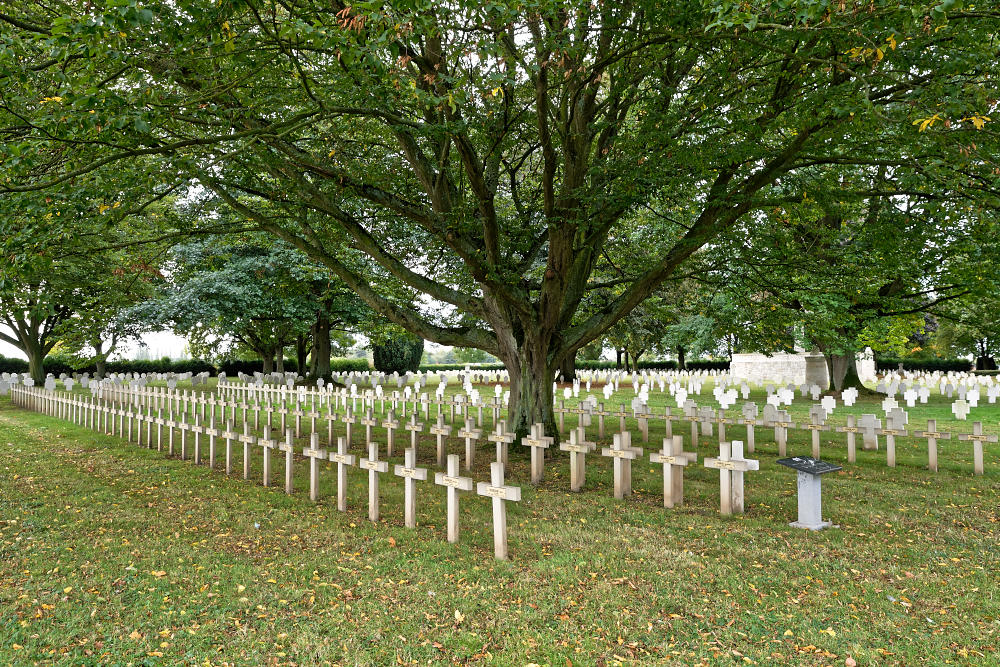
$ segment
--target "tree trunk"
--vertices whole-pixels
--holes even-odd
[[[91,343],[92,346],[95,352],[95,375],[96,379],[103,379],[106,372],[106,366],[107,356],[103,352],[103,341],[96,341]]]
[[[630,357],[628,349],[624,349],[623,352],[623,365],[625,370],[628,371],[630,368]]]
[[[331,349],[330,331],[331,327],[329,316],[324,311],[318,317],[314,326],[313,343],[312,375],[315,377],[329,377],[331,373],[330,369]]]
[[[296,346],[296,352],[297,370],[300,374],[305,375],[307,368],[307,356],[309,349],[309,344],[308,337],[304,334],[300,334],[296,339],[295,348]]]
[[[262,369],[264,374],[268,375],[274,372],[274,357],[273,353],[268,353],[266,352],[261,355],[262,357]]]
[[[560,372],[562,377],[562,382],[572,382],[576,377],[576,354],[573,353],[566,356],[562,363]]]
[[[28,358],[29,369],[29,373],[32,379],[38,384],[43,383],[45,379],[45,373],[43,363],[45,355],[40,345],[28,344],[23,350]]]
[[[516,434],[518,441],[527,434],[531,426],[536,423],[545,424],[545,434],[559,438],[553,411],[553,382],[554,370],[548,366],[546,352],[540,345],[533,349],[530,343],[524,342],[516,359],[505,360],[505,364],[510,376],[510,397],[508,405],[508,429]]]
[[[278,348],[276,354],[275,371],[279,373],[284,373],[284,347],[282,346]]]
[[[686,370],[685,354],[686,350],[683,346],[677,346],[677,360],[678,370]]]
[[[857,372],[856,359],[856,354],[852,353],[846,354],[837,354],[829,355],[829,360],[828,367],[830,374],[831,387],[838,391],[842,391],[847,388],[854,387],[860,390],[866,390]]]
[[[622,364],[622,352],[624,352],[620,349],[615,349],[616,355],[616,369],[620,369]]]

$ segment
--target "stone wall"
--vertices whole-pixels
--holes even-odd
[[[732,377],[743,379],[753,383],[762,384],[769,382],[783,384],[792,383],[797,386],[803,384],[816,384],[825,390],[830,383],[826,361],[822,354],[814,353],[799,353],[795,354],[779,353],[770,356],[759,353],[733,354],[729,372]]]

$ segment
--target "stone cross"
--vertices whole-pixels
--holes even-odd
[[[491,467],[491,482],[478,482],[476,490],[478,495],[485,496],[492,498],[495,559],[505,561],[508,557],[506,510],[505,501],[521,501],[521,488],[505,485],[504,476],[504,467],[502,462],[492,462]]]
[[[544,424],[537,423],[532,425],[530,434],[522,438],[521,445],[531,448],[531,462],[530,466],[531,474],[531,483],[535,485],[539,484],[543,478],[544,451],[553,443],[554,439],[544,435]]]
[[[222,431],[216,426],[216,416],[213,408],[213,411],[210,416],[210,422],[208,427],[204,431],[209,438],[209,465],[210,469],[214,469],[216,456],[216,438],[221,435]]]
[[[973,423],[973,434],[959,434],[957,438],[961,441],[972,441],[974,449],[974,475],[984,475],[983,442],[989,442],[994,443],[998,441],[998,435],[984,435],[983,432],[982,422],[978,421]]]
[[[366,412],[365,416],[360,420],[360,423],[365,426],[365,443],[367,444],[371,442],[373,427],[378,426],[378,421],[374,416],[372,409],[369,408]]]
[[[392,457],[395,455],[394,436],[395,430],[398,430],[401,424],[395,415],[394,410],[390,409],[388,412],[386,420],[382,422],[381,426],[387,430],[387,457]]]
[[[368,457],[360,459],[359,464],[360,469],[368,470],[369,504],[369,520],[376,523],[379,519],[379,474],[384,473],[388,471],[388,462],[378,460],[378,443],[374,442],[368,442]]]
[[[498,420],[496,423],[495,431],[487,436],[487,441],[495,443],[496,447],[496,460],[502,462],[506,468],[508,460],[508,445],[512,443],[516,438],[516,434],[506,431],[506,424],[505,420]]]
[[[697,404],[693,400],[689,399],[683,403],[684,418],[691,423],[691,430],[692,446],[697,449],[699,438],[698,420],[699,420]]]
[[[809,413],[810,419],[810,423],[803,426],[807,429],[811,430],[812,444],[812,457],[819,460],[820,454],[820,431],[827,431],[831,428],[824,424],[826,417],[826,411],[821,405],[815,404],[811,408]]]
[[[866,451],[878,449],[878,433],[882,425],[881,420],[877,418],[874,414],[862,414],[859,425],[862,430],[863,438],[863,447]]]
[[[570,461],[571,491],[577,492],[581,490],[585,482],[585,458],[586,454],[596,449],[596,443],[587,441],[584,427],[580,426],[570,431],[568,442],[564,441],[560,444],[560,450],[570,452]]]
[[[604,403],[602,402],[598,404],[597,409],[593,410],[592,414],[598,416],[598,434],[599,438],[603,438],[605,433],[605,418],[611,414],[604,407]]]
[[[187,448],[187,434],[191,427],[187,420],[187,415],[185,411],[177,424],[177,427],[180,432],[180,457],[182,460],[186,460]]]
[[[970,411],[970,406],[965,400],[959,399],[952,404],[952,412],[957,420],[965,421]]]
[[[859,430],[856,424],[856,416],[849,413],[846,417],[846,425],[833,429],[837,432],[846,433],[847,445],[847,454],[849,462],[854,463],[856,459],[856,434]]]
[[[194,415],[194,423],[191,428],[194,438],[194,445],[193,449],[194,453],[194,465],[200,465],[201,461],[201,436],[204,431],[204,429],[200,422],[200,417],[196,412]]]
[[[602,448],[602,456],[613,458],[613,474],[614,498],[619,499],[632,494],[631,481],[631,461],[638,457],[639,453],[631,445],[630,433],[626,431],[614,435],[612,448]]]
[[[347,467],[355,465],[356,459],[355,455],[348,454],[348,447],[346,438],[337,438],[337,451],[328,453],[330,461],[337,463],[337,509],[342,512],[346,511],[347,475]]]
[[[795,423],[790,420],[789,413],[784,410],[777,410],[775,419],[772,423],[774,430],[775,439],[778,445],[779,455],[785,456],[787,448],[787,430],[796,428]]]
[[[434,480],[435,484],[447,487],[447,506],[448,542],[453,543],[458,542],[459,532],[459,507],[458,490],[471,491],[474,487],[472,478],[459,476],[459,469],[460,463],[458,455],[448,455],[446,472],[436,472]]]
[[[753,402],[744,402],[742,409],[742,419],[739,421],[746,426],[747,447],[748,453],[754,453],[755,449],[755,426],[760,424],[758,417],[758,406]]]
[[[458,437],[463,438],[465,442],[465,468],[467,471],[472,469],[475,454],[476,442],[482,435],[482,430],[475,427],[475,421],[472,417],[467,417],[463,428],[458,431]]]
[[[744,513],[744,472],[759,470],[759,460],[743,459],[743,443],[738,440],[731,443],[720,443],[720,454],[718,458],[708,458],[703,462],[706,468],[718,469],[720,473],[720,510],[722,515],[740,514]]]
[[[415,449],[418,447],[419,435],[423,430],[424,426],[424,422],[417,422],[417,413],[415,410],[411,415],[409,420],[406,424],[404,428],[411,432],[411,437],[410,448]]]
[[[936,473],[938,469],[937,444],[937,440],[942,439],[951,439],[951,432],[941,432],[937,431],[937,426],[936,419],[929,419],[926,431],[917,431],[914,435],[921,438],[926,438],[928,442],[928,469]]]
[[[404,464],[394,466],[394,474],[404,479],[404,509],[405,527],[414,529],[416,525],[415,513],[416,509],[415,493],[417,480],[424,481],[428,478],[428,469],[416,468],[416,449],[410,448],[404,451]]]
[[[346,406],[345,412],[341,420],[345,425],[345,437],[349,448],[352,444],[353,436],[353,424],[356,423],[357,419],[354,415],[352,408]]]
[[[439,412],[437,416],[437,422],[429,430],[430,433],[436,436],[437,465],[443,467],[445,462],[445,456],[446,452],[445,441],[452,431],[452,426],[444,424],[443,415]]]
[[[291,428],[287,428],[285,442],[276,448],[285,453],[285,492],[289,495],[293,493],[293,466],[294,444],[294,432]]]
[[[314,432],[310,434],[310,443],[309,447],[303,449],[302,454],[309,459],[310,489],[310,500],[314,502],[318,501],[319,491],[319,461],[328,459],[328,451],[319,447],[319,437],[318,433]]]
[[[898,436],[905,437],[909,433],[905,430],[906,420],[906,416],[904,412],[897,407],[890,410],[886,418],[886,427],[878,431],[886,437],[886,445],[887,465],[894,468],[896,464],[895,457],[895,438]]]
[[[249,433],[249,423],[244,419],[243,426],[243,432],[238,439],[243,445],[243,474],[244,480],[250,480],[251,464],[251,448],[257,441],[257,437]]]
[[[664,438],[661,452],[650,452],[650,462],[663,465],[663,483],[664,507],[671,508],[681,505],[683,501],[683,472],[685,466],[696,461],[697,453],[683,453],[683,437],[678,435],[668,438]]]

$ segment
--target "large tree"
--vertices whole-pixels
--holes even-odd
[[[102,13],[91,6],[14,1],[0,17],[11,33],[0,64],[9,69],[5,124],[22,161],[0,173],[0,192],[57,187],[138,155],[159,154],[172,166],[163,176],[200,184],[259,228],[269,231],[318,259],[380,314],[421,337],[442,344],[479,348],[500,358],[511,373],[511,415],[515,429],[540,420],[552,427],[552,377],[565,359],[612,327],[679,270],[690,255],[741,221],[755,234],[774,187],[802,170],[825,164],[885,164],[899,172],[931,169],[940,183],[960,179],[965,189],[989,186],[991,135],[975,136],[995,107],[997,13],[994,9],[961,10],[956,2],[794,0],[753,5],[733,0],[589,2],[385,3],[153,0],[140,5],[124,0]],[[616,233],[650,205],[660,220],[644,237],[654,256],[645,266],[611,282],[591,279],[604,259],[637,250],[626,245],[637,235]],[[402,307],[384,291],[404,288],[426,295],[422,308]],[[602,309],[577,317],[589,291],[614,291]],[[36,167],[57,153],[62,173]]]

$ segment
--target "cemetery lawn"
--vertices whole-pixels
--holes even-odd
[[[253,482],[175,459],[47,417],[14,409],[6,398],[0,406],[0,664],[414,664],[441,663],[522,665],[681,664],[901,664],[998,664],[1000,656],[1000,446],[987,444],[985,477],[973,477],[968,443],[942,442],[940,473],[926,471],[926,443],[909,437],[898,442],[898,468],[886,468],[883,452],[858,451],[858,464],[847,466],[842,434],[823,433],[824,458],[846,467],[824,478],[824,515],[841,527],[813,534],[786,526],[796,517],[795,474],[779,465],[770,430],[757,429],[760,471],[746,474],[746,516],[719,517],[718,472],[704,469],[700,459],[717,454],[716,445],[701,444],[698,462],[686,472],[684,506],[670,511],[662,507],[660,468],[636,461],[633,498],[613,500],[609,460],[590,454],[585,492],[570,494],[566,454],[547,460],[543,485],[531,489],[522,447],[511,447],[514,469],[508,479],[523,488],[523,502],[508,503],[511,562],[493,561],[489,501],[463,493],[460,544],[446,543],[444,490],[428,482],[418,485],[417,530],[403,527],[402,480],[382,475],[382,522],[368,523],[366,475],[351,470],[348,513],[336,512],[334,467],[323,464],[320,504],[309,502],[305,462],[296,463],[296,494],[282,493],[283,456],[274,456],[274,488],[262,488],[256,455]],[[789,440],[789,454],[809,454],[808,434],[797,430]],[[910,429],[923,429],[927,416],[946,419],[944,403],[921,417],[912,409]],[[419,464],[433,470],[433,437],[424,435]],[[997,406],[972,414],[996,433]],[[483,445],[473,477],[484,480],[491,451]],[[688,424],[675,425],[690,450]],[[661,425],[645,449],[659,449]],[[958,430],[972,425],[948,422],[941,427]]]

